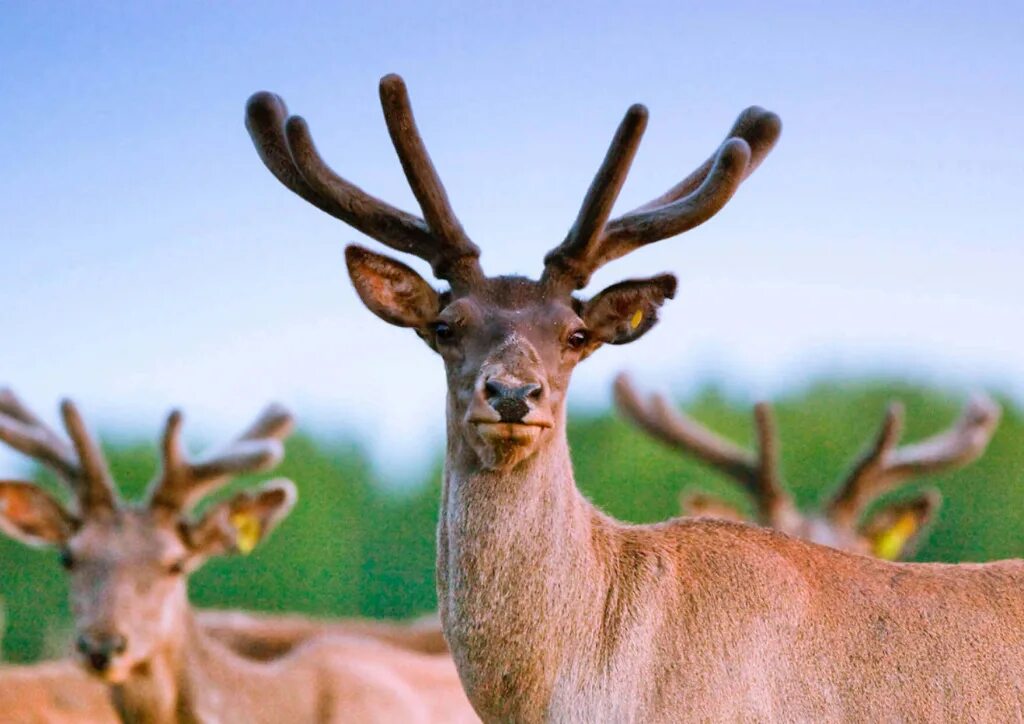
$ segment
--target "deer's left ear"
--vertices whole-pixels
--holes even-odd
[[[76,525],[74,517],[55,499],[32,483],[15,481],[0,481],[0,529],[16,540],[32,546],[63,545],[72,534]]]
[[[936,490],[930,490],[916,497],[883,506],[873,513],[862,526],[862,533],[870,541],[873,555],[885,560],[900,560],[910,558],[915,551],[923,533],[941,505],[941,494]]]
[[[297,500],[297,494],[294,484],[290,480],[278,479],[265,484],[257,489],[241,493],[209,509],[198,522],[184,525],[184,533],[188,544],[195,554],[205,557],[235,553],[248,554],[287,516]]]
[[[595,339],[607,344],[626,344],[639,338],[656,324],[658,310],[665,301],[674,297],[677,284],[676,278],[669,273],[648,279],[624,281],[607,288],[584,304],[581,317]]]

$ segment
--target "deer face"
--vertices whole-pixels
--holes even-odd
[[[189,627],[186,578],[211,556],[251,551],[290,510],[295,500],[294,486],[287,480],[274,481],[210,507],[196,520],[188,513],[200,499],[238,474],[261,471],[277,463],[284,451],[279,441],[292,429],[291,416],[276,406],[269,407],[251,428],[220,453],[195,463],[188,461],[180,442],[181,416],[176,412],[169,417],[163,438],[163,465],[143,505],[126,505],[119,498],[101,450],[87,432],[73,404],[65,401],[63,411],[72,446],[43,424],[8,390],[0,390],[0,440],[48,465],[69,485],[76,505],[70,509],[31,482],[0,481],[0,530],[28,545],[56,547],[69,577],[71,606],[75,621],[76,647],[82,664],[92,673],[110,683],[123,682],[132,672],[144,668],[159,650],[178,651]]]
[[[158,647],[174,637],[176,627],[182,627],[186,606],[185,573],[193,562],[191,552],[174,526],[160,520],[147,510],[121,510],[111,514],[91,519],[72,535],[61,548],[61,560],[69,575],[70,592],[76,632],[75,646],[84,667],[111,682],[123,681],[132,670],[150,658]]]
[[[346,250],[349,272],[358,293],[369,309],[389,323],[413,328],[444,361],[449,387],[448,408],[449,427],[474,452],[483,466],[494,469],[513,466],[534,453],[544,443],[549,431],[564,421],[566,392],[573,368],[602,344],[623,344],[639,338],[656,323],[658,307],[675,293],[675,278],[669,275],[617,284],[587,302],[556,286],[519,277],[484,278],[468,292],[438,294],[412,269],[394,260],[354,246]]]

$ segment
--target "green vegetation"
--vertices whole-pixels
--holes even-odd
[[[278,472],[297,481],[301,492],[299,506],[270,541],[250,557],[214,560],[192,578],[192,599],[197,605],[305,612],[324,615],[410,616],[434,607],[433,549],[440,485],[440,461],[423,476],[422,486],[406,494],[383,494],[366,455],[356,446],[299,434],[289,443],[287,460]],[[900,398],[908,405],[906,440],[915,440],[947,426],[957,414],[962,400],[915,385],[870,383],[843,384],[829,383],[786,397],[776,404],[783,448],[783,468],[791,488],[803,504],[810,504],[841,479],[854,457],[875,432],[888,399]],[[640,523],[675,516],[681,489],[706,489],[741,504],[747,503],[736,488],[708,471],[649,440],[610,412],[572,418],[570,436],[579,484],[599,506],[623,519]],[[946,500],[934,529],[917,556],[919,560],[974,561],[1017,556],[1024,552],[1024,421],[1021,410],[1004,401],[1004,419],[986,456],[966,469],[925,482],[939,486]],[[0,595],[7,612],[6,658],[24,662],[53,653],[70,623],[65,585],[54,553],[29,549],[0,536]],[[752,442],[751,404],[732,400],[709,388],[686,406],[703,423],[743,443]],[[115,476],[129,496],[139,494],[156,468],[154,442],[108,449]],[[51,479],[41,476],[47,486],[57,490]]]

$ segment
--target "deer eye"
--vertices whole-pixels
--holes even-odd
[[[434,333],[438,342],[443,343],[449,342],[453,340],[455,333],[451,325],[442,321],[440,321],[434,324]]]
[[[185,562],[181,560],[171,563],[167,568],[167,572],[171,575],[180,575],[184,573],[185,567]]]
[[[74,566],[75,561],[70,551],[66,548],[62,548],[59,553],[59,557],[60,565],[66,570],[71,570]]]
[[[570,348],[577,350],[583,348],[589,340],[589,334],[584,330],[576,330],[569,335],[567,339],[567,343]]]

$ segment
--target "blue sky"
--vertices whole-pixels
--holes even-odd
[[[405,75],[422,132],[465,227],[483,248],[486,270],[537,274],[544,252],[562,239],[624,108],[639,100],[651,108],[650,126],[620,201],[624,210],[659,194],[708,156],[741,108],[756,102],[781,114],[785,127],[780,145],[717,218],[684,236],[649,247],[601,270],[590,291],[627,276],[671,270],[681,278],[680,294],[645,341],[595,354],[577,373],[573,400],[581,406],[605,404],[614,371],[629,367],[649,385],[686,392],[696,381],[716,377],[746,396],[770,395],[821,373],[897,372],[965,388],[987,384],[1024,397],[1024,224],[1021,220],[1024,162],[1019,120],[1024,116],[1024,7],[1019,3],[603,3],[70,3],[25,2],[0,6],[0,252],[0,286],[6,295],[0,320],[0,378],[49,414],[62,394],[72,393],[103,424],[154,431],[168,406],[184,405],[201,433],[221,434],[241,425],[267,399],[281,399],[324,429],[355,430],[388,460],[416,461],[441,438],[443,387],[440,365],[412,334],[380,323],[361,308],[345,277],[342,249],[359,235],[285,191],[259,163],[241,123],[245,99],[257,89],[275,90],[308,119],[323,154],[343,175],[392,203],[416,209],[384,130],[376,95],[377,78],[392,70]]]

